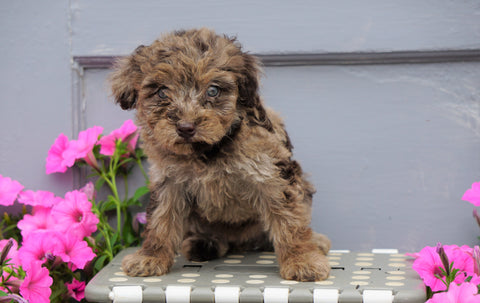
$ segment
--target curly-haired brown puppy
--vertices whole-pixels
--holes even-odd
[[[217,35],[209,29],[176,32],[164,36],[149,46],[141,46],[131,55],[119,61],[110,79],[114,97],[123,109],[136,109],[145,151],[151,164],[151,201],[147,209],[147,221],[143,245],[137,253],[125,257],[122,266],[127,275],[138,276],[162,275],[168,272],[179,249],[188,259],[199,261],[221,257],[231,250],[275,248],[282,278],[303,281],[323,280],[328,276],[330,266],[325,256],[331,244],[325,236],[313,233],[310,227],[311,205],[314,188],[304,177],[298,163],[292,159],[292,147],[282,121],[278,115],[265,107],[258,93],[260,67],[256,58],[242,51],[235,39]]]

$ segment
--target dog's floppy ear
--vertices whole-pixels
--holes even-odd
[[[137,100],[139,87],[144,77],[140,67],[145,49],[145,46],[141,45],[131,55],[118,59],[114,65],[114,70],[109,79],[111,84],[112,92],[115,102],[121,106],[125,110],[135,108]]]
[[[239,80],[238,86],[239,92],[239,103],[243,106],[248,108],[252,108],[256,106],[260,101],[258,92],[259,86],[259,77],[261,73],[260,65],[256,57],[246,53],[242,54],[244,64],[242,72],[241,71],[242,76]]]
[[[256,57],[246,53],[243,53],[244,69],[243,67],[242,76],[239,80],[238,85],[239,93],[239,97],[238,101],[241,107],[243,107],[247,115],[247,118],[250,125],[257,125],[263,127],[272,133],[273,127],[258,93],[259,87],[259,78],[262,72],[260,67],[260,63]]]

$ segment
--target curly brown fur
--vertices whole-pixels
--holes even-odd
[[[163,275],[171,268],[175,253],[180,250],[188,258],[195,260],[206,260],[223,256],[231,250],[275,248],[282,278],[303,281],[323,280],[327,277],[330,269],[325,255],[331,246],[326,236],[313,233],[310,228],[311,205],[314,188],[305,178],[299,164],[292,159],[292,147],[281,118],[265,106],[258,93],[260,68],[257,58],[242,51],[241,46],[234,40],[205,29],[168,33],[150,46],[141,46],[131,55],[119,61],[110,79],[115,100],[125,109],[136,109],[145,151],[150,162],[151,200],[147,210],[147,222],[143,245],[138,252],[125,258],[122,265],[127,275],[138,276]]]

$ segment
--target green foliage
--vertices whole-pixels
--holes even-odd
[[[115,153],[110,157],[102,155],[95,149],[94,154],[100,164],[98,168],[93,170],[91,177],[97,178],[95,182],[95,190],[100,191],[105,188],[110,192],[105,200],[98,200],[92,199],[92,211],[99,217],[98,231],[94,238],[88,241],[98,256],[94,259],[93,274],[97,272],[112,260],[114,256],[126,247],[135,246],[141,244],[140,230],[135,222],[134,218],[130,209],[133,206],[142,206],[142,199],[149,194],[148,183],[148,178],[143,168],[142,161],[144,154],[141,148],[137,148],[134,153],[127,150],[127,143],[117,139]],[[136,166],[139,167],[145,179],[145,185],[137,188],[132,196],[129,196],[128,178]],[[124,197],[120,196],[118,184],[120,180],[124,185]],[[111,217],[115,217],[115,228],[109,221]]]

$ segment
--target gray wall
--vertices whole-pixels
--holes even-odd
[[[70,1],[3,1],[0,10],[0,33],[3,39],[0,45],[0,94],[2,107],[0,111],[0,174],[17,179],[28,188],[51,190],[61,194],[75,186],[72,174],[45,176],[44,161],[48,149],[60,131],[71,137],[85,127],[100,124],[110,131],[133,113],[122,111],[111,103],[105,78],[109,70],[87,68],[73,59],[79,57],[126,55],[139,44],[148,44],[162,32],[180,28],[207,26],[239,38],[246,50],[260,54],[425,51],[480,50],[480,4],[476,1],[401,1],[387,0],[351,1],[215,1],[199,2],[190,0],[174,1]],[[474,245],[479,230],[471,216],[472,207],[459,199],[473,181],[480,181],[480,62],[432,64],[336,65],[266,67],[262,90],[267,104],[283,114],[295,147],[295,154],[317,187],[312,225],[315,230],[327,233],[333,240],[334,248],[360,250],[389,247],[412,251],[439,242]]]
[[[71,32],[69,28],[69,3],[65,1],[48,0],[44,1],[8,1],[2,0],[0,6],[0,104],[0,174],[16,179],[29,189],[36,190],[50,190],[62,196],[66,189],[72,189],[72,175],[68,173],[63,175],[45,176],[45,160],[48,149],[60,132],[64,132],[68,137],[72,136]]]

